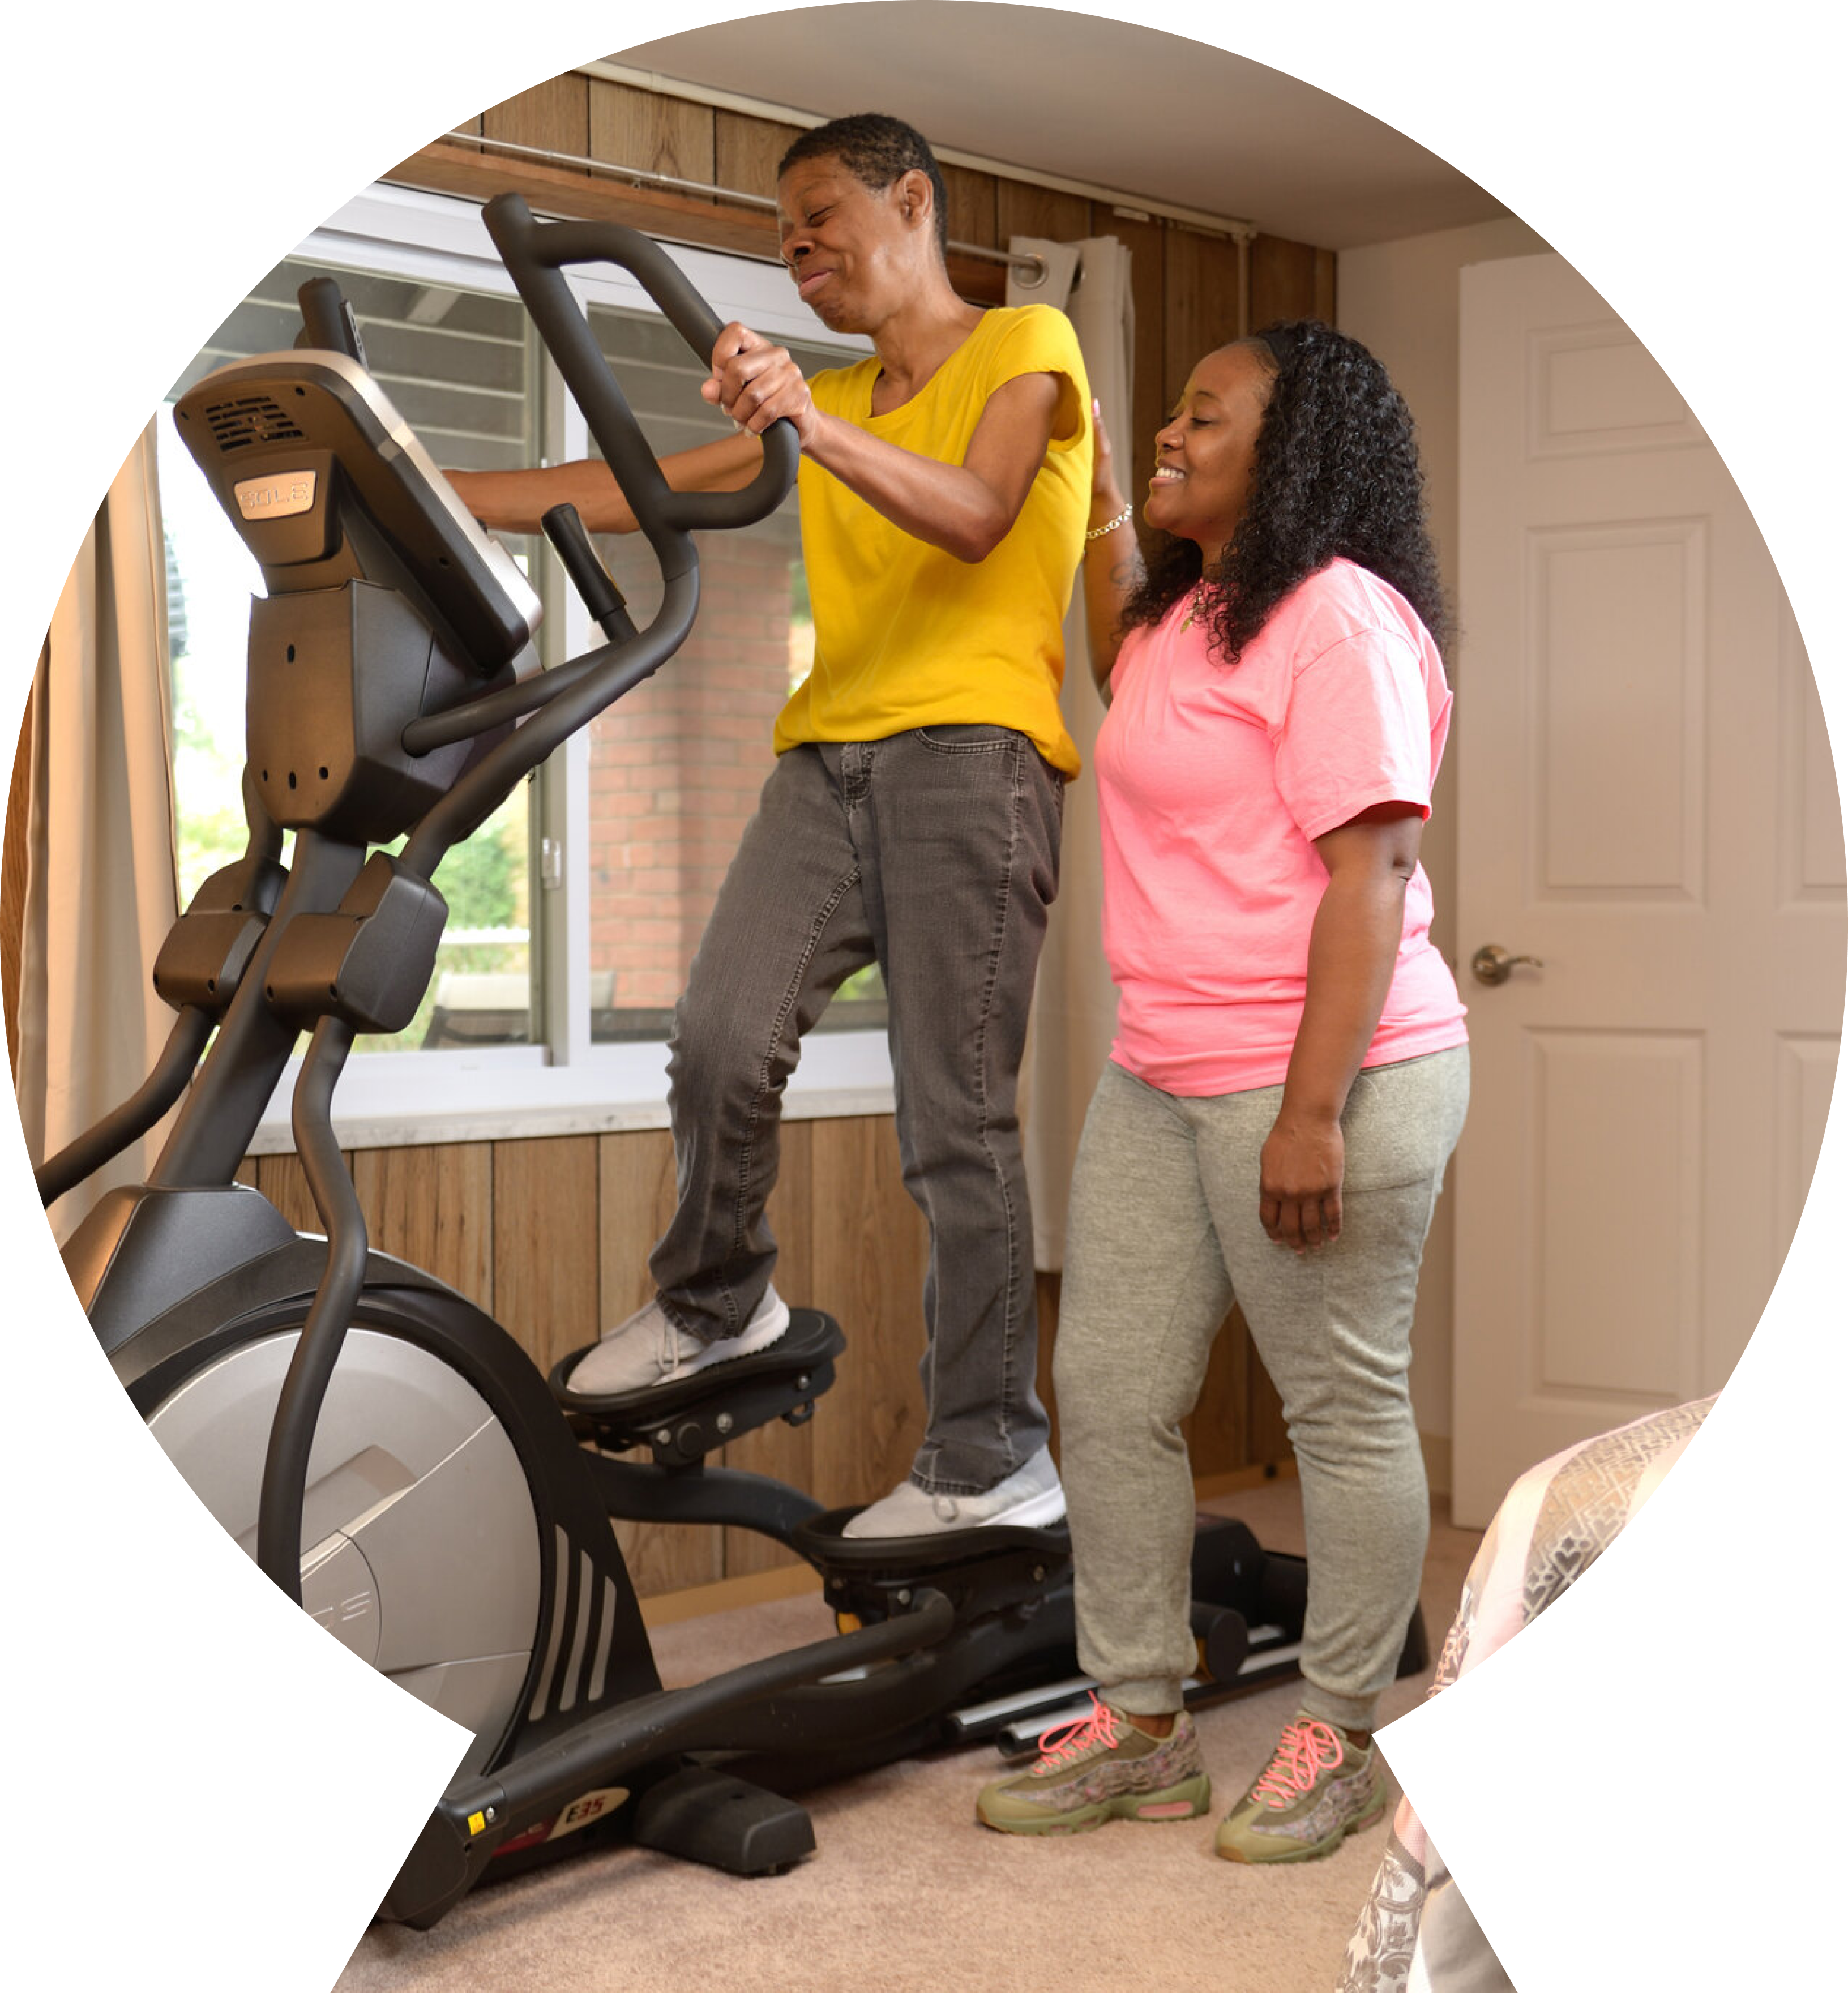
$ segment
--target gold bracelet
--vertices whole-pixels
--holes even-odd
[[[1086,531],[1085,538],[1088,542],[1105,537],[1131,519],[1133,510],[1133,504],[1126,504],[1119,514],[1101,526]]]

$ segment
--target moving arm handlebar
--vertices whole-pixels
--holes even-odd
[[[794,480],[800,448],[792,424],[779,421],[763,436],[763,463],[750,485],[733,491],[678,493],[669,488],[562,272],[565,265],[599,262],[613,264],[635,276],[703,364],[709,363],[722,323],[664,251],[647,235],[619,224],[577,221],[538,223],[521,195],[506,192],[487,203],[483,214],[488,232],[647,537],[666,558],[663,542],[686,531],[746,526],[768,515],[781,501]]]

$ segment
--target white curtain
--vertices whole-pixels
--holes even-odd
[[[166,1041],[173,1017],[151,990],[152,961],[176,914],[176,891],[166,627],[167,578],[152,426],[114,478],[63,589],[39,659],[31,706],[17,1081],[24,1131],[35,1162],[43,1161],[138,1088]],[[53,1232],[65,1239],[104,1188],[143,1178],[157,1136],[151,1135],[53,1208]]]
[[[1100,945],[1102,877],[1095,785],[1090,775],[1091,753],[1104,709],[1092,681],[1081,588],[1075,588],[1066,628],[1066,665],[1061,701],[1064,721],[1085,763],[1085,773],[1067,788],[1059,894],[1051,915],[1037,986],[1023,1076],[1022,1099],[1037,1267],[1053,1270],[1064,1266],[1069,1177],[1085,1114],[1115,1033],[1116,1002]],[[1045,303],[1064,309],[1074,323],[1095,398],[1101,402],[1106,429],[1119,451],[1132,433],[1132,363],[1134,332],[1129,250],[1112,236],[1064,244],[1017,236],[1008,245],[1015,255],[1037,255],[1047,267],[1043,280],[1023,283],[1019,266],[1010,266],[1007,303]]]

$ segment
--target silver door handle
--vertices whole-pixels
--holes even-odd
[[[1471,969],[1477,981],[1488,986],[1499,986],[1507,982],[1516,966],[1529,966],[1538,970],[1544,966],[1541,959],[1531,955],[1515,954],[1498,945],[1488,944],[1479,948],[1471,960]]]

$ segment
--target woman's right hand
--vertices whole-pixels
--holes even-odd
[[[802,371],[789,353],[742,324],[733,322],[723,328],[712,353],[711,375],[701,384],[701,395],[731,418],[740,431],[759,437],[777,419],[789,419],[804,448],[813,440],[818,417]]]
[[[1125,502],[1116,480],[1112,446],[1099,402],[1093,398],[1092,405],[1093,449],[1090,525],[1099,526],[1122,511]]]

